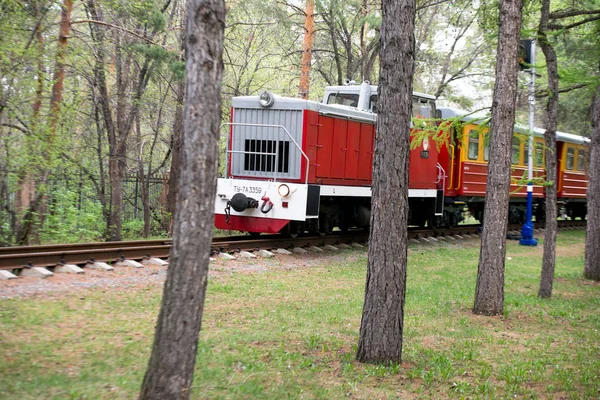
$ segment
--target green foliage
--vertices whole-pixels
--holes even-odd
[[[80,198],[81,194],[64,188],[60,188],[52,192],[53,202],[49,205],[44,226],[41,233],[43,243],[71,243],[97,241],[101,240],[104,225],[101,206],[98,202],[88,198]]]
[[[159,4],[156,0],[152,0],[148,1],[144,0],[123,1],[113,0],[105,0],[108,5],[114,10],[116,11],[118,16],[124,18],[128,18],[133,17],[141,24],[159,32],[164,32],[166,25],[166,16],[161,11]]]
[[[161,63],[171,59],[177,59],[178,53],[173,51],[169,51],[161,46],[156,45],[144,44],[132,44],[131,47],[133,51],[147,58],[156,62]]]
[[[169,63],[169,69],[175,81],[180,81],[184,79],[185,78],[186,68],[185,62],[174,59],[172,59]]]

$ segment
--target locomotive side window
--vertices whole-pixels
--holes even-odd
[[[520,141],[517,137],[513,137],[512,144],[512,164],[519,164],[520,160],[520,152],[521,154],[520,147]]]
[[[578,149],[577,158],[577,170],[579,171],[583,171],[586,169],[585,164],[585,150],[581,149]]]
[[[418,98],[414,97],[412,97],[412,117],[417,118],[423,118],[424,116],[421,111],[421,105]]]
[[[428,100],[429,113],[429,117],[431,118],[435,118],[436,116],[436,108],[435,101],[430,100],[429,102]]]
[[[329,95],[327,100],[327,104],[337,104],[354,107],[358,106],[359,94],[353,94],[333,93]]]
[[[534,155],[535,161],[535,166],[538,167],[542,167],[544,158],[543,155],[543,144],[539,142],[535,144],[535,157]]]
[[[575,152],[573,147],[568,147],[567,149],[566,168],[568,170],[573,170],[574,166],[574,154]]]
[[[477,160],[479,156],[479,134],[474,130],[470,130],[469,134],[468,153],[468,158],[471,160]]]
[[[369,108],[373,113],[377,113],[377,110],[378,98],[377,94],[373,94],[375,95],[371,95],[370,100]]]

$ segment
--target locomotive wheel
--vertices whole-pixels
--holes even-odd
[[[455,221],[456,220],[452,214],[448,214],[446,219],[445,217],[446,222],[446,226],[449,228],[453,228],[457,225]]]
[[[432,216],[427,219],[427,223],[428,227],[432,229],[436,229],[440,228],[441,224],[439,222],[437,217],[436,216]]]

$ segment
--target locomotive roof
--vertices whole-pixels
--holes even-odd
[[[448,107],[438,107],[442,114],[442,118],[461,117],[462,120],[466,122],[481,123],[487,117],[474,114],[470,114],[466,111]],[[559,141],[572,143],[589,145],[591,141],[589,138],[582,136],[564,132],[556,131],[556,139]],[[520,124],[515,124],[514,131],[523,134],[528,134],[529,130],[528,126]],[[543,137],[546,130],[542,128],[536,127],[534,130],[534,135],[538,137]]]
[[[369,111],[361,110],[357,108],[347,106],[330,104],[323,104],[318,102],[296,98],[278,96],[274,95],[275,102],[267,109],[280,110],[294,110],[303,109],[315,111],[325,115],[334,115],[356,120],[375,123],[377,115]],[[259,103],[259,96],[242,96],[232,98],[232,107],[245,108],[264,109]]]
[[[324,89],[326,93],[338,92],[349,93],[354,93],[359,94],[361,90],[361,85],[352,84],[350,85],[328,86]],[[430,100],[435,100],[435,96],[414,91],[412,95],[424,98]],[[370,85],[371,89],[371,94],[377,94],[377,85]]]

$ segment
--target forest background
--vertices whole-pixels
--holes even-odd
[[[183,43],[185,1],[170,0],[140,0],[30,1],[0,0],[0,246],[104,240],[118,240],[171,234],[174,194],[182,121],[185,71]],[[498,12],[495,2],[482,0],[418,0],[417,4],[416,37],[416,63],[414,90],[435,95],[439,104],[473,111],[490,107],[494,78]],[[232,96],[255,95],[266,89],[285,96],[298,97],[305,21],[305,2],[287,0],[229,0],[225,35],[222,121],[228,121]],[[346,80],[378,82],[379,30],[381,18],[378,2],[366,0],[316,0],[309,98],[319,102],[325,86],[342,84]],[[560,81],[559,130],[589,137],[590,107],[597,76],[600,53],[598,16],[579,15],[554,21],[553,35],[549,38],[557,51]],[[548,94],[543,53],[538,50],[536,68],[538,72],[536,126],[545,126],[544,99]],[[525,1],[522,38],[534,37],[539,23],[539,1]],[[521,73],[519,88],[517,119],[525,123],[528,112],[528,74]],[[598,10],[600,4],[597,0],[577,2],[578,9]],[[569,1],[554,1],[551,10],[563,10],[575,6]],[[221,131],[224,149],[226,130]]]

